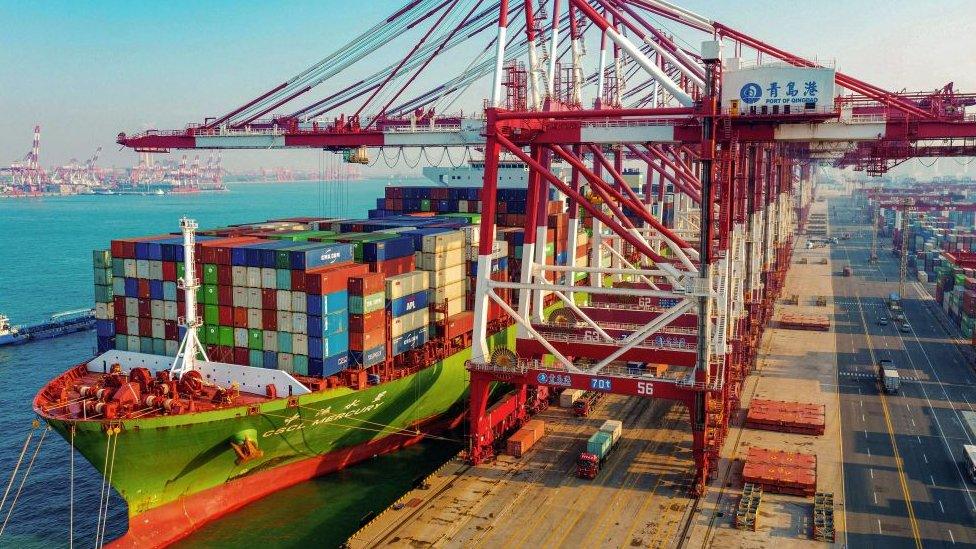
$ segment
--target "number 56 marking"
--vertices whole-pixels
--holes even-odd
[[[643,396],[652,396],[653,392],[653,383],[649,382],[641,381],[637,381],[637,394]]]

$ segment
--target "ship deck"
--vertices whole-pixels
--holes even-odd
[[[154,383],[154,391],[143,393],[139,391],[138,399],[115,417],[106,417],[104,413],[92,409],[93,404],[107,402],[116,389],[110,388],[104,397],[82,396],[82,387],[104,388],[110,374],[89,371],[86,364],[82,363],[72,368],[49,382],[35,397],[34,410],[45,419],[68,421],[93,421],[139,419],[144,419],[166,415],[174,415],[172,408],[168,410],[161,405],[149,406],[144,404],[144,396],[157,395],[160,402],[166,398],[161,392],[158,383]],[[181,413],[197,413],[229,408],[250,406],[275,400],[264,395],[242,392],[236,392],[230,402],[215,401],[215,397],[221,389],[213,385],[204,385],[191,397],[181,394],[179,400],[182,407]]]

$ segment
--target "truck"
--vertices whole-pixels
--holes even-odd
[[[885,393],[890,394],[896,394],[900,386],[900,379],[899,374],[892,360],[884,359],[879,361],[878,370],[879,381]]]
[[[572,403],[575,417],[587,417],[589,414],[593,405],[594,405],[601,395],[601,393],[591,392],[588,391],[577,397],[573,404]]]
[[[976,445],[963,445],[964,462],[965,470],[972,482],[976,484]]]
[[[587,441],[586,450],[579,454],[577,462],[577,476],[582,479],[595,479],[610,453],[617,446],[622,434],[622,423],[617,420],[607,420],[601,426]]]

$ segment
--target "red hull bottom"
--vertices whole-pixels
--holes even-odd
[[[127,532],[121,537],[109,543],[110,549],[147,548],[158,548],[165,547],[189,535],[202,526],[266,496],[285,488],[313,478],[337,471],[363,460],[400,449],[423,440],[424,435],[407,436],[401,435],[392,435],[379,440],[253,474],[189,496],[130,518]],[[461,416],[447,419],[432,420],[423,424],[429,433],[452,428],[460,424]]]

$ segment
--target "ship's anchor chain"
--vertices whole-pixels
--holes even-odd
[[[2,536],[15,508],[17,502],[22,492],[31,471],[34,463],[47,434],[50,429],[50,425],[43,430],[39,439],[35,446],[30,459],[24,472],[20,479],[20,483],[8,508],[7,513],[0,528],[0,538]],[[3,509],[22,463],[34,435],[40,424],[38,420],[34,419],[31,425],[31,429],[28,434],[18,458],[3,496],[0,500],[0,512]]]

